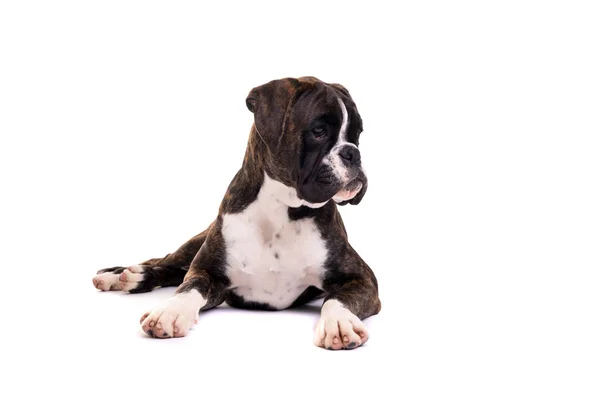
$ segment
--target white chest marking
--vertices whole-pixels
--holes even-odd
[[[226,258],[227,270],[233,291],[248,301],[266,303],[278,309],[287,308],[309,285],[320,287],[324,271],[323,267],[327,257],[327,250],[318,228],[312,219],[307,218],[292,222],[288,215],[288,206],[297,207],[301,205],[318,206],[313,204],[309,205],[297,197],[294,190],[266,176],[256,201],[239,214],[224,214],[222,230],[227,250]]]

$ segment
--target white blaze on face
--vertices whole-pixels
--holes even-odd
[[[323,159],[323,163],[327,165],[332,169],[333,173],[337,179],[346,185],[350,177],[349,174],[348,168],[343,161],[340,152],[344,146],[352,146],[356,148],[358,147],[347,140],[347,131],[349,123],[349,117],[347,109],[341,98],[337,98],[340,107],[342,112],[342,121],[338,139],[329,154]],[[349,190],[344,188],[333,197],[334,201],[339,202],[351,199],[360,191],[362,184]]]
[[[344,145],[351,144],[347,141],[348,117],[348,112],[342,100],[338,98],[337,100],[342,112],[342,122],[337,142],[327,156],[323,161],[325,164],[330,166],[337,179],[343,182],[346,182],[348,177],[348,171],[340,155],[340,151]]]
[[[342,111],[343,118],[342,120],[342,124],[340,130],[340,134],[338,140],[338,144],[342,143],[348,143],[346,139],[347,130],[348,126],[348,113],[346,108],[342,100],[338,98],[338,104],[339,104]]]

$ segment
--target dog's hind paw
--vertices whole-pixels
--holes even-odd
[[[102,291],[114,291],[121,290],[121,286],[120,284],[119,277],[122,272],[125,268],[121,267],[113,267],[104,269],[98,271],[96,276],[93,279],[93,285],[98,289]]]
[[[137,292],[141,291],[142,283],[145,279],[145,267],[140,265],[135,265],[127,268],[123,270],[119,276],[119,281],[121,290],[128,293]]]

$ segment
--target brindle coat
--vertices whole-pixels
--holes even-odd
[[[207,301],[202,310],[214,308],[224,302],[232,306],[246,308],[272,309],[271,305],[246,301],[229,289],[230,283],[226,273],[226,249],[222,231],[223,215],[238,213],[255,201],[263,183],[265,173],[288,186],[297,188],[297,182],[303,178],[301,168],[289,168],[303,151],[303,140],[294,124],[310,111],[311,98],[302,94],[333,92],[351,109],[349,140],[358,146],[358,136],[362,130],[362,122],[348,91],[339,84],[327,84],[313,77],[306,77],[298,79],[289,78],[270,82],[253,89],[247,97],[246,104],[255,116],[242,166],[231,182],[220,206],[218,215],[208,228],[191,239],[174,252],[162,258],[151,259],[141,263],[144,278],[130,293],[147,292],[158,286],[178,286],[176,293],[183,293],[195,288]],[[303,304],[319,296],[325,295],[325,301],[336,298],[349,310],[361,319],[377,314],[381,307],[376,276],[348,242],[347,234],[335,202],[330,200],[320,208],[301,207],[287,209],[290,220],[313,218],[326,245],[328,257],[324,267],[326,271],[322,284],[322,290],[310,285],[291,306]],[[340,204],[359,204],[367,189],[367,177],[361,176],[363,187],[357,196]],[[124,270],[121,266],[98,271],[99,274],[109,272],[119,274]]]

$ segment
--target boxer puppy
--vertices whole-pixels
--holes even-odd
[[[304,304],[320,296],[324,299],[314,338],[315,345],[335,350],[356,348],[368,340],[367,329],[361,320],[378,313],[381,307],[376,277],[350,244],[337,205],[359,204],[367,189],[367,178],[362,168],[358,145],[362,127],[362,120],[348,91],[340,84],[329,84],[312,77],[275,80],[253,89],[246,99],[247,107],[255,116],[242,166],[231,182],[220,206],[218,215],[208,228],[165,257],[152,259],[127,268],[117,267],[100,270],[92,281],[99,290],[120,290],[131,293],[147,292],[157,287],[178,286],[174,296],[162,306],[144,314],[141,319],[142,330],[154,338],[185,337],[201,312],[225,303],[235,307],[251,309],[279,310]]]

